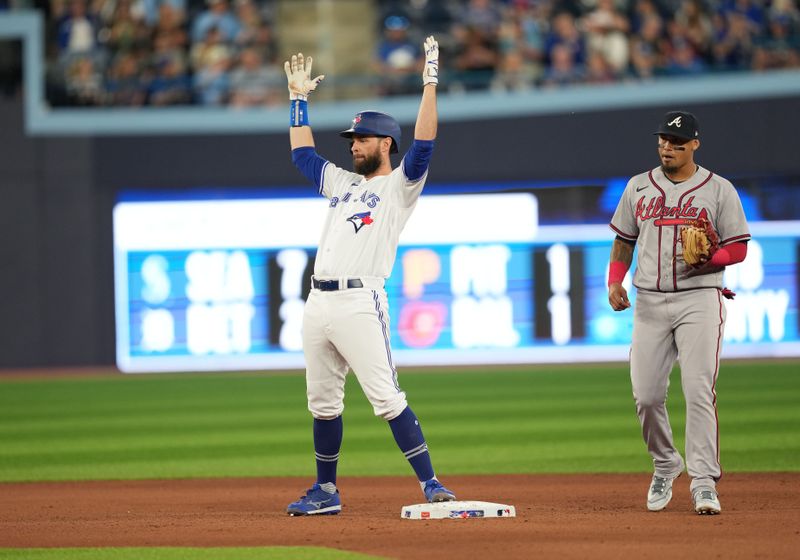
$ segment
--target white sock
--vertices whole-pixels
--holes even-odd
[[[330,494],[334,494],[336,492],[336,488],[335,484],[331,482],[327,482],[319,485],[322,490]]]

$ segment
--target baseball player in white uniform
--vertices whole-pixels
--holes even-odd
[[[306,369],[308,407],[314,419],[313,432],[318,481],[299,500],[287,506],[289,515],[338,514],[342,509],[335,479],[343,431],[342,420],[345,379],[349,369],[353,370],[376,415],[388,421],[396,441],[416,473],[426,499],[431,502],[452,501],[456,497],[437,480],[421,428],[398,383],[390,346],[388,301],[383,284],[392,271],[400,234],[414,209],[425,182],[437,130],[436,88],[438,83],[438,44],[432,36],[424,41],[426,59],[423,74],[423,93],[415,129],[415,139],[398,168],[391,169],[390,153],[398,152],[401,130],[396,120],[382,112],[364,111],[356,115],[350,128],[339,134],[350,139],[354,173],[340,168],[316,154],[311,129],[308,125],[307,98],[325,76],[311,77],[312,58],[298,54],[285,64],[291,100],[290,135],[293,162],[330,202],[315,263],[311,289],[305,308],[303,323],[303,341]]]
[[[673,480],[684,470],[684,461],[674,444],[666,406],[669,376],[677,357],[680,363],[682,385],[686,403],[686,464],[695,512],[702,514],[719,514],[721,510],[716,484],[722,473],[719,457],[719,435],[716,402],[716,385],[726,312],[723,298],[736,295],[721,287],[724,267],[744,260],[750,235],[741,203],[734,186],[728,181],[694,163],[694,154],[700,146],[698,122],[694,115],[683,110],[666,113],[657,132],[661,166],[630,178],[610,224],[616,234],[610,258],[608,299],[613,310],[621,311],[631,306],[622,282],[632,262],[634,247],[638,249],[637,264],[633,282],[637,289],[630,359],[630,370],[633,392],[644,438],[654,463],[654,473],[648,493],[647,506],[650,511],[663,510],[671,500]],[[718,234],[720,247],[696,267],[688,266],[681,257],[681,229],[697,220],[707,220]]]

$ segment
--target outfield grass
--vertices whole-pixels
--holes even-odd
[[[158,547],[154,548],[74,548],[0,549],[0,560],[22,559],[29,560],[236,560],[315,560],[322,558],[333,560],[359,560],[380,559],[378,557],[327,548],[311,547],[218,548]]]
[[[0,378],[0,481],[174,478],[240,476],[313,476],[314,467],[310,416],[306,409],[303,375],[233,374],[184,374],[14,380]],[[494,368],[457,373],[402,371],[400,381],[421,421],[438,472],[451,474],[490,473],[650,472],[652,465],[641,440],[626,365],[537,367],[530,370]],[[718,383],[723,465],[726,471],[792,471],[800,469],[800,406],[800,366],[794,362],[725,362]],[[348,382],[340,475],[402,475],[410,472],[384,421],[376,418],[352,375]],[[678,445],[683,447],[684,411],[678,373],[674,371],[669,406]]]

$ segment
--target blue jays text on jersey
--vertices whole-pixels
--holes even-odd
[[[340,202],[344,203],[349,202],[357,202],[359,201],[365,204],[370,208],[375,208],[380,201],[380,198],[377,194],[366,191],[360,195],[362,196],[354,197],[352,192],[346,192],[342,197],[335,196],[331,197],[329,205],[332,208],[336,207]]]

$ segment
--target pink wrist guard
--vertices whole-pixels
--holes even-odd
[[[612,261],[609,266],[608,280],[608,284],[609,288],[612,284],[622,282],[628,270],[628,266],[621,261]]]

